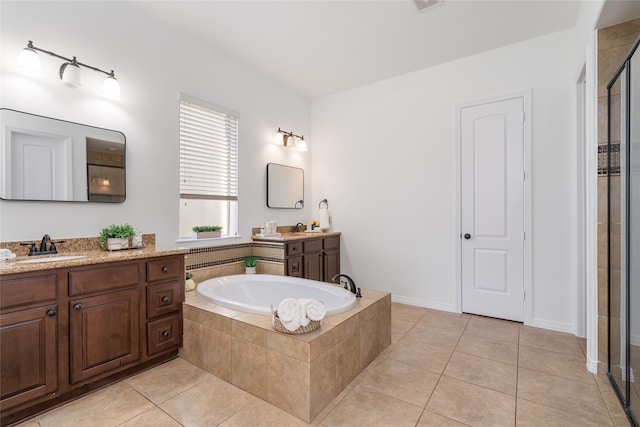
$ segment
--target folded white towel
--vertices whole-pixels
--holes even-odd
[[[16,257],[16,254],[11,252],[9,249],[0,249],[0,261],[2,261],[12,259]]]
[[[326,310],[323,303],[317,300],[313,299],[307,303],[306,308],[306,316],[311,320],[320,321],[324,318],[326,314]]]

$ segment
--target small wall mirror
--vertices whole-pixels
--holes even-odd
[[[279,208],[302,209],[304,206],[304,169],[272,163],[267,164],[267,165],[267,206],[270,208]]]
[[[0,199],[11,200],[105,202],[123,202],[126,197],[126,138],[122,132],[56,119],[8,109],[0,109]]]

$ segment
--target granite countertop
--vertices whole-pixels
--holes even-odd
[[[281,236],[260,236],[256,234],[252,235],[252,240],[255,241],[280,242],[286,242],[298,240],[336,236],[340,236],[342,232],[308,232],[289,232],[281,233]]]
[[[114,251],[99,250],[83,251],[61,251],[55,255],[27,256],[19,256],[12,260],[0,261],[0,276],[4,275],[62,268],[69,267],[74,267],[138,259],[179,254],[186,254],[189,250],[185,248],[159,248],[154,245],[142,248]],[[20,263],[20,261],[50,258],[53,257],[62,257],[65,256],[83,256],[83,258],[70,259],[51,262],[42,262]]]

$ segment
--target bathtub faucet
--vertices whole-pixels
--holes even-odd
[[[337,274],[330,280],[335,283],[340,283],[344,285],[344,289],[350,290],[353,293],[358,297],[362,297],[361,290],[360,288],[356,287],[355,283],[352,278],[345,274]],[[340,276],[346,279],[345,281],[339,280]]]

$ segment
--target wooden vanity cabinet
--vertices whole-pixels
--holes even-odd
[[[175,357],[182,342],[182,303],[184,299],[184,255],[179,254],[2,276],[0,282],[0,425],[6,425],[134,373]]]
[[[57,334],[59,319],[57,300],[57,274],[42,274],[36,275],[31,274],[25,277],[2,280],[0,290],[0,408],[4,410],[55,393],[58,389],[58,345]]]
[[[322,238],[308,238],[303,240],[288,242],[285,245],[285,272],[290,276],[307,278],[312,280],[325,281],[329,282],[334,275],[339,273],[340,269],[340,236],[331,236]]]

